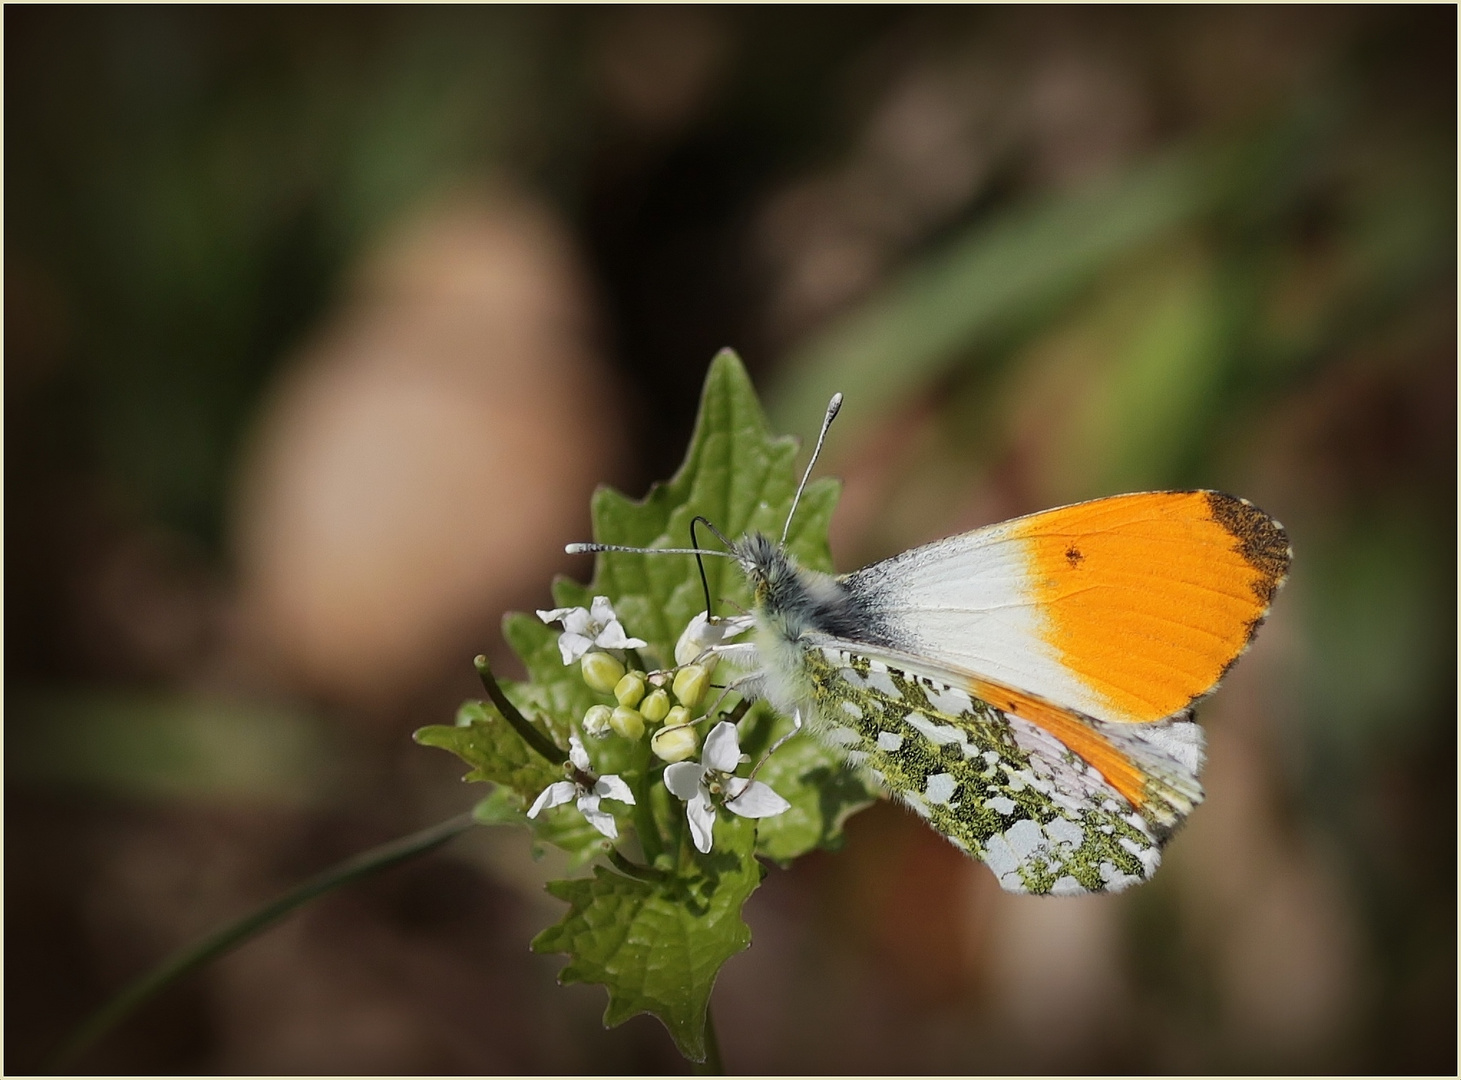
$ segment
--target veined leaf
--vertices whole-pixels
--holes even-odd
[[[659,1016],[684,1056],[695,1061],[705,1060],[705,1015],[715,979],[726,959],[750,945],[750,931],[739,915],[743,904],[760,882],[762,870],[750,853],[754,843],[754,823],[722,814],[716,824],[716,846],[710,855],[696,857],[689,877],[685,870],[656,882],[633,879],[597,867],[593,878],[553,882],[548,887],[552,895],[571,904],[562,921],[539,934],[531,944],[535,952],[567,952],[572,958],[559,974],[560,983],[584,982],[605,984],[610,995],[603,1022],[610,1028],[643,1011]]]
[[[727,958],[750,944],[739,910],[762,878],[757,852],[784,863],[816,847],[838,845],[842,821],[873,798],[832,752],[807,738],[789,741],[758,775],[793,805],[790,812],[756,822],[718,811],[712,852],[701,856],[690,847],[683,803],[663,790],[660,762],[649,754],[647,739],[585,738],[596,772],[621,774],[637,794],[631,818],[645,856],[656,867],[631,877],[599,866],[592,878],[550,883],[548,891],[571,905],[563,920],[534,939],[533,949],[570,955],[560,980],[601,983],[610,995],[604,1022],[612,1026],[641,1011],[660,1017],[687,1058],[704,1059],[706,1008],[716,973]],[[733,353],[722,352],[710,367],[691,446],[678,473],[637,502],[604,487],[593,496],[594,539],[602,543],[643,547],[688,547],[691,520],[702,515],[732,539],[756,529],[779,538],[798,483],[796,439],[773,436],[743,366]],[[560,577],[553,585],[557,605],[589,607],[594,596],[607,596],[626,632],[647,642],[640,655],[649,666],[672,667],[674,644],[706,600],[693,556],[599,553],[590,585]],[[491,707],[469,702],[464,727],[423,729],[417,740],[451,750],[473,767],[468,780],[490,780],[512,790],[511,797],[497,793],[479,805],[479,818],[496,823],[518,821],[522,803],[562,776],[534,753]],[[530,681],[502,686],[512,701],[561,747],[590,706],[610,700],[587,687],[576,664],[563,665],[557,646],[558,631],[529,615],[513,615],[504,620],[504,634],[525,665]],[[826,534],[840,486],[826,479],[808,485],[786,544],[803,566],[831,570]],[[564,804],[533,821],[535,835],[585,858],[608,848],[571,804]],[[748,610],[752,597],[737,564],[708,558],[705,569],[716,615]],[[758,704],[740,724],[745,748],[761,755],[789,721]],[[715,674],[718,682],[734,673],[728,666]],[[700,543],[719,543],[703,532]]]

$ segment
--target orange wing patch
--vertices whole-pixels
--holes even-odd
[[[1066,710],[1036,697],[986,680],[971,678],[967,684],[969,691],[976,697],[1002,711],[1013,714],[1045,730],[1094,768],[1134,807],[1140,809],[1145,803],[1147,778],[1143,770],[1099,732]]]
[[[1250,641],[1284,579],[1291,558],[1287,536],[1280,525],[1248,502],[1213,491],[1144,493],[1106,498],[1034,515],[1019,522],[1017,533],[1030,546],[1032,593],[1045,617],[1044,636],[1064,665],[1109,706],[1108,720],[1148,722],[1171,716],[1212,690]]]

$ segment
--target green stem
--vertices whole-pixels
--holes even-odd
[[[650,772],[652,756],[648,739],[640,739],[633,751],[631,774],[637,776],[638,784],[635,789],[636,801],[633,812],[634,826],[645,860],[653,864],[666,847],[656,818],[652,798],[653,777]]]
[[[503,717],[533,749],[555,765],[562,765],[569,760],[567,753],[557,746],[528,721],[505,695],[492,673],[487,656],[479,655],[474,658],[474,665],[492,703]]]
[[[704,1031],[704,1037],[706,1056],[703,1062],[691,1062],[691,1070],[693,1075],[725,1075],[725,1070],[722,1060],[711,1009],[707,1003]]]
[[[740,720],[744,717],[752,706],[752,702],[745,698],[743,698],[730,712],[724,715],[723,719],[733,724],[739,724]]]
[[[654,868],[640,865],[627,858],[617,849],[611,849],[608,856],[610,862],[626,876],[648,882],[656,882],[663,881],[667,876],[664,872]]]
[[[176,954],[123,989],[77,1027],[49,1057],[41,1072],[55,1071],[72,1060],[126,1016],[174,982],[238,946],[295,909],[330,890],[431,851],[470,828],[475,823],[470,812],[353,856],[296,886],[293,890]]]

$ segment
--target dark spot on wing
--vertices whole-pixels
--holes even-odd
[[[1084,558],[1083,553],[1073,545],[1065,551],[1065,558],[1072,569],[1077,569]]]

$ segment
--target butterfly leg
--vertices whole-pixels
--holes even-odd
[[[801,710],[797,707],[793,712],[793,728],[777,740],[767,752],[766,757],[768,758],[790,739],[801,731],[803,724]]]
[[[733,692],[739,693],[747,702],[754,702],[762,696],[760,692],[760,679],[758,675],[752,674],[734,680],[722,688],[721,693],[705,711],[705,715],[710,715],[715,713],[727,697]]]
[[[764,755],[752,771],[750,778],[754,779],[762,765],[783,745],[802,730],[803,722],[800,709],[793,709],[793,728],[777,740]]]

